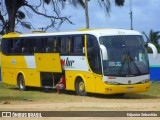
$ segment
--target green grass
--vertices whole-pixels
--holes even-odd
[[[86,97],[80,96],[76,96],[74,92],[68,92],[68,90],[65,94],[63,93],[62,93],[59,95],[56,94],[56,91],[42,92],[40,88],[31,88],[30,90],[26,91],[19,91],[17,87],[12,85],[8,85],[6,84],[0,83],[0,102],[8,101],[17,102],[53,102],[77,102],[82,100],[85,99],[89,100],[91,98],[109,99],[115,99],[115,96],[100,95],[94,94],[90,94]],[[153,99],[160,98],[160,82],[153,82],[155,83],[151,83],[151,87],[149,91],[147,92],[132,94],[126,94],[125,96],[121,97],[116,97],[116,99]]]
[[[160,97],[160,82],[153,82],[152,84],[151,82],[151,87],[149,92],[143,93],[143,94],[157,97]]]
[[[58,101],[64,102],[68,102],[77,101],[76,98],[77,96],[72,93],[73,94],[68,93],[68,94],[61,93],[60,95],[56,94],[56,91],[42,92],[40,88],[31,88],[30,90],[26,91],[19,91],[17,87],[15,86],[5,84],[1,83],[0,84],[0,102],[6,101],[21,102],[26,101],[31,102],[35,102],[33,101],[38,102],[60,102]]]
[[[132,98],[145,99],[149,99],[160,98],[160,82],[152,82],[150,88],[151,89],[147,92],[145,92],[134,94],[129,94],[128,97]]]

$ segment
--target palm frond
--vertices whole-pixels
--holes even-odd
[[[80,5],[84,8],[85,8],[85,2],[84,4],[83,0],[77,0]]]
[[[123,6],[125,1],[126,0],[115,0],[115,4],[118,6]]]
[[[43,1],[47,4],[49,4],[51,0],[45,0]]]
[[[160,31],[155,31],[151,29],[148,36],[143,32],[142,33],[144,34],[148,41],[153,43],[154,44],[158,44],[159,43],[160,35]]]
[[[147,36],[145,32],[142,32],[142,33],[146,38],[148,43],[149,41],[150,43],[150,40],[148,36]]]
[[[98,2],[101,8],[105,8],[104,9],[107,14],[109,14],[111,9],[111,5],[110,0],[105,0],[101,1],[103,0],[98,0]]]

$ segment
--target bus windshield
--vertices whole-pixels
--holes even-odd
[[[144,41],[142,36],[138,35],[120,35],[116,36],[106,36],[100,37],[100,44],[105,46],[107,51],[108,57],[108,59],[107,60],[103,60],[103,67],[104,75],[107,76],[114,76],[125,77],[129,77],[143,75],[149,74],[149,64],[147,52],[144,46]]]

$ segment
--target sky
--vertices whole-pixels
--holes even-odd
[[[98,0],[91,0],[87,3],[89,3],[89,12],[90,24],[90,28],[119,28],[130,29],[130,14],[129,16],[130,8],[130,0],[125,0],[124,6],[123,7],[119,7],[115,6],[114,0],[110,0],[111,2],[111,10],[110,15],[106,15],[106,14],[103,8],[101,8],[97,1]],[[148,34],[151,29],[155,31],[160,31],[159,18],[160,20],[160,0],[132,0],[133,21],[133,29],[141,32],[143,31],[147,33]],[[76,30],[80,29],[85,28],[85,14],[84,10],[80,5],[76,8],[69,6],[62,10],[61,12],[61,16],[71,16],[70,20],[75,24],[73,25],[72,25],[67,22],[61,25],[61,26],[58,31],[65,31]],[[33,16],[29,20],[32,24],[37,29],[42,27],[49,22],[46,18],[43,18],[39,16],[33,14],[30,16]],[[18,31],[26,32],[26,30],[20,27],[18,27]],[[57,31],[54,29],[49,29],[48,32]],[[35,4],[35,1],[31,0],[27,0],[33,3],[31,4]],[[49,9],[48,10],[50,13]]]

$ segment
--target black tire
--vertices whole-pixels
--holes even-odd
[[[23,75],[19,75],[18,78],[18,86],[19,90],[24,91],[26,90],[25,81],[24,76]]]
[[[125,95],[125,93],[120,93],[116,95],[119,97],[124,97]]]
[[[76,85],[75,83],[76,87],[75,86],[77,95],[81,96],[85,96],[86,94],[85,88],[85,84],[83,80],[81,79],[83,78],[78,78],[76,81]]]
[[[118,94],[113,94],[113,97],[117,97],[116,98],[120,97],[120,98],[125,96],[125,93],[116,93]]]

